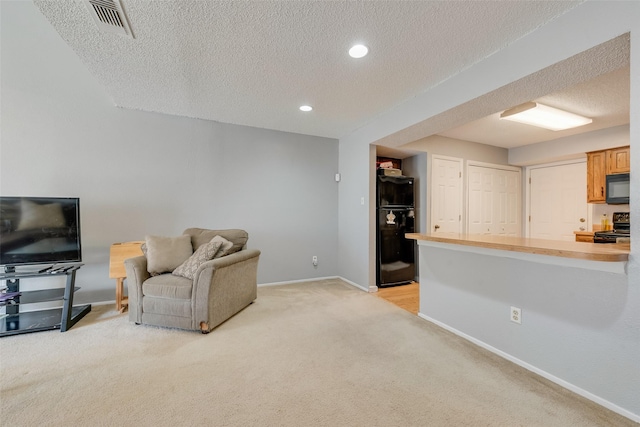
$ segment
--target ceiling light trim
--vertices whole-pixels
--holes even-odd
[[[527,102],[507,110],[500,114],[500,119],[508,120],[539,127],[555,131],[570,129],[592,123],[592,119],[569,112],[534,102]]]

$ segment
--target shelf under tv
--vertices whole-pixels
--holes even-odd
[[[79,288],[74,286],[76,272],[83,264],[75,264],[62,269],[53,271],[49,269],[36,272],[32,271],[1,273],[0,280],[6,281],[8,292],[20,292],[20,294],[11,300],[3,303],[5,313],[0,315],[0,337],[25,333],[56,329],[65,332],[92,310],[90,305],[73,306],[73,294]],[[58,277],[62,275],[66,276],[66,284],[64,288],[59,288],[24,291],[20,291],[20,279],[25,279],[39,277]],[[57,301],[62,300],[62,307],[58,308],[28,311],[21,310],[23,306],[39,302]]]
[[[0,321],[0,337],[35,332],[58,329],[62,329],[62,318],[63,308],[50,309],[1,315],[3,317]],[[92,310],[90,305],[72,307],[71,312],[71,324],[66,325],[68,329]]]
[[[56,288],[52,289],[47,289],[28,291],[21,291],[19,297],[19,303],[14,299],[8,300],[4,302],[0,302],[0,307],[6,305],[30,304],[34,303],[54,301],[63,300],[65,289],[63,288]],[[74,292],[78,291],[81,287],[74,287]]]

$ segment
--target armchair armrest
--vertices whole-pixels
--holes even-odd
[[[262,253],[256,249],[245,249],[235,253],[211,260],[203,263],[202,268],[208,264],[218,269],[222,268],[257,257]]]
[[[132,258],[126,259],[124,263],[127,276],[128,296],[129,304],[129,319],[137,323],[141,323],[142,303],[142,285],[144,281],[148,279],[151,276],[147,270],[147,260],[145,256],[139,256]]]
[[[257,269],[260,251],[256,249],[246,249],[235,253],[203,263],[196,273],[192,293],[192,298],[194,309],[194,328],[209,331],[251,303],[257,296]]]

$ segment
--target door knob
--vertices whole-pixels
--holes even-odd
[[[440,226],[436,224],[434,227],[435,230],[437,230],[441,227]]]
[[[585,222],[586,221],[585,218],[580,218],[580,222]]]

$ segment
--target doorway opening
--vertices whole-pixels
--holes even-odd
[[[376,293],[377,296],[390,302],[395,305],[416,315],[418,314],[419,308],[419,282],[413,282],[409,284],[400,286],[381,288]]]

